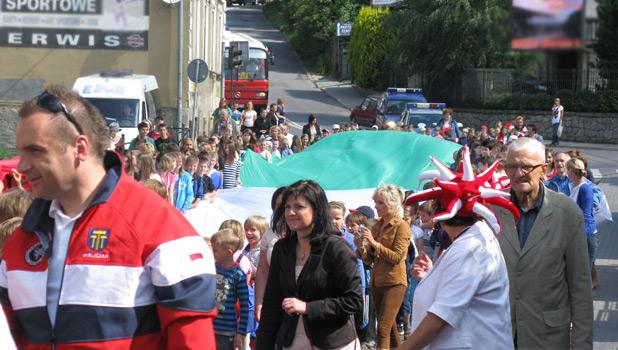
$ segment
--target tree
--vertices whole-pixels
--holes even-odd
[[[403,58],[412,74],[420,74],[430,78],[429,89],[434,95],[443,94],[452,87],[454,74],[471,68],[500,67],[512,65],[515,57],[509,47],[509,15],[508,8],[510,1],[500,0],[404,0],[396,14],[389,21],[389,25],[399,25],[399,42]]]
[[[295,32],[294,38],[291,42],[299,54],[303,57],[312,57],[317,66],[326,66],[330,52],[330,44],[335,35],[337,22],[345,22],[353,20],[360,6],[365,0],[279,0],[282,12],[287,21],[287,27]]]
[[[597,43],[595,44],[594,49],[598,57],[598,64],[601,76],[607,80],[607,87],[614,89],[618,88],[618,36],[615,34],[618,33],[618,0],[600,0],[597,2],[598,20]]]

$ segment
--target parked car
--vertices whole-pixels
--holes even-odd
[[[355,121],[359,126],[370,127],[373,125],[376,125],[376,121],[378,113],[378,109],[381,103],[381,95],[373,95],[365,98],[362,103],[351,111],[350,117],[350,121]]]
[[[512,88],[513,92],[534,93],[545,93],[548,91],[547,87],[545,83],[534,77],[521,72],[514,72],[513,75]]]
[[[402,125],[409,125],[415,132],[420,132],[420,126],[427,128],[432,129],[436,126],[443,116],[442,112],[446,107],[446,103],[408,103],[405,110],[402,115]]]
[[[402,113],[406,110],[407,103],[418,102],[427,102],[420,88],[399,88],[389,87],[382,95],[373,95],[369,96],[357,107],[352,110],[350,117],[350,121],[355,121],[361,126],[370,127],[374,125],[381,127],[388,121],[393,121],[400,125]]]

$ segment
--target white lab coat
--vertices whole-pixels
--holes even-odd
[[[450,247],[434,262],[433,267],[418,285],[414,293],[413,307],[412,330],[414,331],[429,312],[432,313],[449,323],[426,349],[473,349],[506,350],[514,349],[509,304],[509,287],[506,265],[497,240],[489,226],[483,221],[478,221],[454,241]]]

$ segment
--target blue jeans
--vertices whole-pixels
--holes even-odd
[[[559,141],[558,130],[561,123],[554,123],[556,124],[552,124],[552,132],[553,130],[552,137],[552,144],[558,145],[559,143]]]

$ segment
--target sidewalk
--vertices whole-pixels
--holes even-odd
[[[342,106],[350,110],[361,104],[366,96],[372,93],[371,91],[356,87],[349,80],[341,81],[334,80],[328,77],[323,77],[312,75],[308,75],[318,89],[319,89],[334,99]]]

